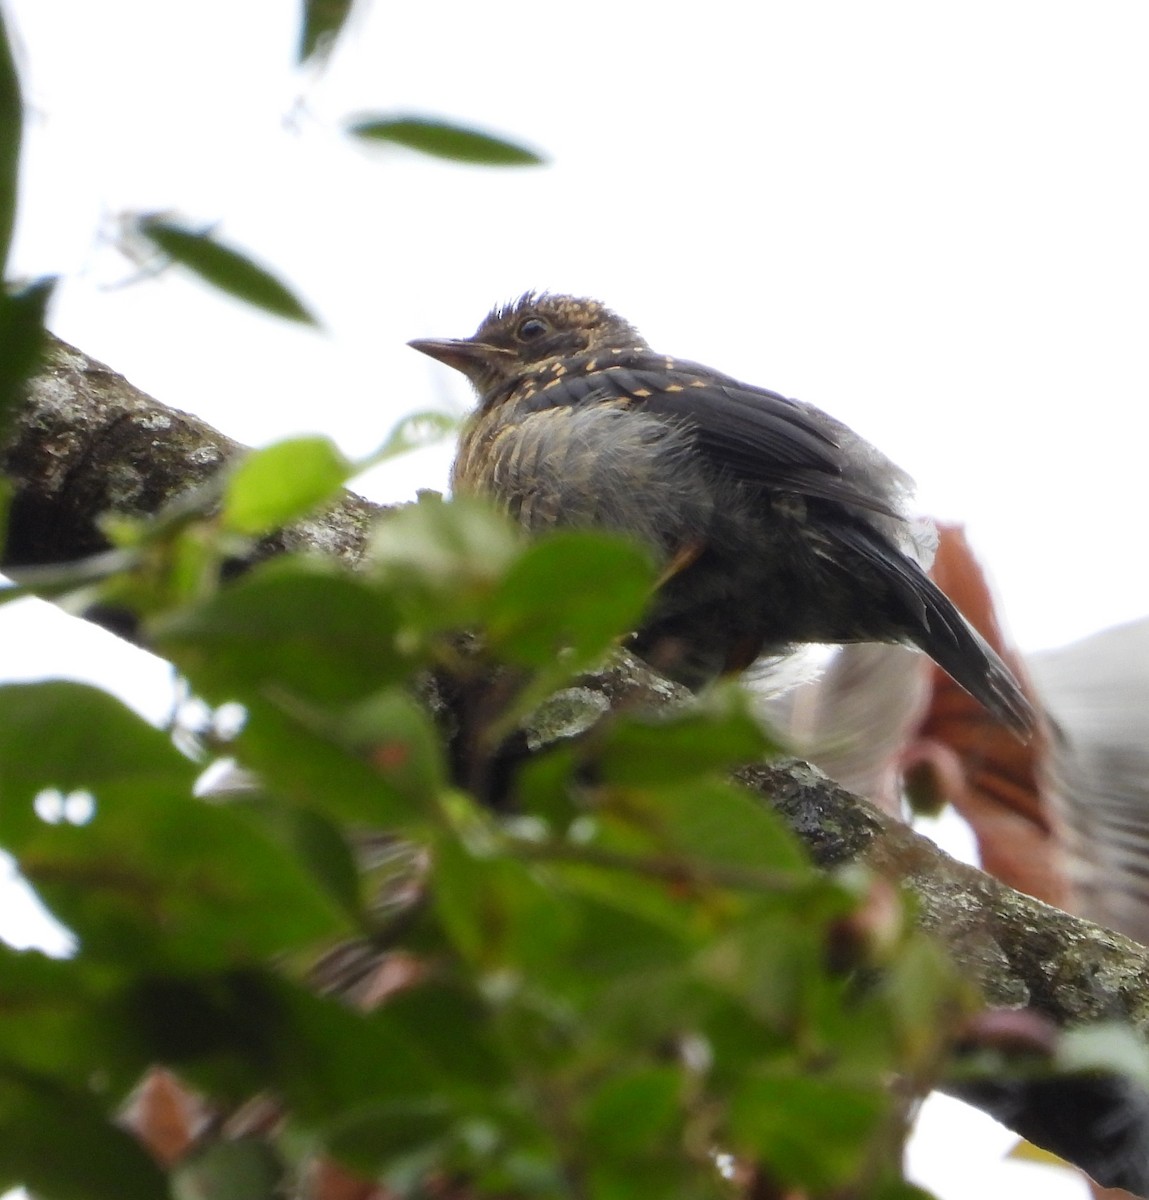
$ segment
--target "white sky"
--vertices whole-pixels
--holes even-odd
[[[31,120],[15,271],[62,274],[51,327],[164,402],[195,412],[233,437],[259,445],[296,431],[327,431],[351,453],[366,453],[405,411],[470,402],[463,382],[404,346],[411,336],[469,334],[490,305],[533,286],[596,295],[627,315],[654,346],[819,404],[861,431],[918,478],[923,510],[963,521],[998,585],[1014,635],[1025,650],[1055,645],[1149,612],[1141,528],[1149,408],[1144,338],[1149,316],[1148,10],[1142,1],[968,0],[959,4],[840,0],[660,5],[589,0],[568,6],[448,0],[370,6],[323,78],[306,82],[290,70],[297,6],[280,1],[6,0],[26,61]],[[281,272],[325,321],[321,335],[262,318],[181,278],[108,290],[132,272],[99,233],[119,211],[173,208],[207,222]],[[164,668],[65,618],[22,606],[0,612],[7,678],[50,672],[97,677],[153,715],[167,707]],[[546,169],[492,172],[442,164],[399,150],[364,152],[339,135],[340,119],[363,110],[441,114],[534,144],[553,159]],[[1082,1195],[1013,1165],[974,1180],[966,1137],[950,1161],[936,1145],[919,1176],[943,1198]],[[446,449],[377,472],[361,489],[378,500],[445,483]]]

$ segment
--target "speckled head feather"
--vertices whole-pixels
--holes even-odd
[[[515,300],[495,307],[484,319],[475,335],[476,339],[489,340],[491,336],[509,333],[513,336],[524,321],[534,318],[547,323],[556,334],[583,335],[585,342],[583,349],[598,349],[604,346],[618,346],[624,348],[647,349],[645,341],[633,326],[598,300],[543,292],[527,292]]]
[[[640,350],[648,349],[644,340],[632,325],[597,300],[545,293],[528,292],[512,302],[495,307],[482,322],[471,340],[513,351],[521,364],[537,364],[559,357],[567,358],[585,353],[608,351],[613,348]]]
[[[648,351],[646,343],[632,325],[597,300],[545,293],[528,292],[511,302],[494,307],[470,338],[449,340],[421,340],[411,345],[464,373],[483,397],[498,390],[503,384],[543,369],[556,362],[612,351]]]

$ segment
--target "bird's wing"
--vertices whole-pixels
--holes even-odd
[[[1149,617],[1103,631],[1071,645],[1032,655],[1028,665],[1061,735],[1055,749],[1053,798],[1080,914],[1145,943],[1149,943],[1149,651]]]
[[[834,501],[901,518],[892,498],[851,473],[848,443],[856,440],[846,428],[824,413],[774,392],[744,384],[732,378],[688,362],[646,355],[618,364],[609,363],[584,372],[572,372],[549,381],[532,397],[532,407],[566,406],[605,401],[629,403],[690,430],[698,449],[721,471],[752,486]]]

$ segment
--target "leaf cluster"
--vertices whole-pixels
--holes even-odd
[[[655,581],[649,562],[630,543],[572,531],[528,544],[489,511],[428,497],[380,525],[361,571],[303,555],[280,557],[223,586],[223,566],[265,534],[324,505],[356,470],[325,438],[302,438],[254,454],[150,523],[108,516],[109,554],[40,582],[54,597],[131,609],[149,641],[215,712],[243,712],[237,731],[210,717],[195,729],[156,730],[103,691],[62,681],[0,687],[0,845],[74,941],[66,958],[0,947],[0,1188],[23,1183],[38,1197],[268,1196],[302,1188],[318,1159],[336,1160],[402,1196],[441,1195],[455,1183],[473,1195],[572,1198],[839,1196],[912,1198],[898,1167],[909,1102],[935,1079],[965,993],[930,944],[908,930],[868,881],[815,873],[772,811],[726,778],[730,766],[769,755],[771,744],[736,690],[656,715],[597,706],[581,681],[636,626]],[[131,223],[149,247],[242,300],[302,322],[311,314],[272,274],[202,228],[154,214]],[[137,1083],[159,1064],[178,1074],[205,1115],[191,1154],[162,1165],[125,1128],[122,1115]],[[539,161],[531,151],[444,121],[371,115],[354,122],[352,134],[462,161],[511,166]],[[0,411],[15,402],[37,359],[48,284],[34,282],[0,295]],[[0,65],[0,257],[13,227],[21,112],[15,71],[5,43]],[[298,56],[314,64],[330,54],[353,9],[348,0],[306,3]],[[441,431],[442,417],[411,419],[374,457],[378,461]],[[205,770],[227,758],[246,771],[244,787],[205,792]],[[278,1114],[256,1133],[236,1122],[256,1096]],[[468,784],[499,760],[498,809]],[[506,756],[516,737],[531,753]]]
[[[453,1178],[477,1195],[557,1197],[723,1197],[746,1193],[910,1197],[897,1165],[908,1114],[889,1081],[901,1076],[916,1095],[934,1080],[964,994],[934,949],[892,915],[879,929],[867,922],[871,885],[816,873],[770,809],[726,779],[729,767],[773,751],[737,689],[655,714],[586,708],[580,681],[637,623],[655,580],[643,552],[613,537],[566,531],[529,544],[485,508],[427,496],[379,524],[367,562],[356,572],[307,555],[283,556],[221,586],[219,565],[235,544],[322,505],[352,470],[322,439],[302,439],[257,452],[232,469],[208,505],[117,530],[122,570],[96,583],[82,571],[77,586],[139,612],[147,637],[210,706],[242,706],[242,728],[225,735],[209,721],[191,741],[152,727],[100,690],[62,682],[0,687],[0,842],[75,942],[66,960],[4,949],[0,958],[0,1186],[22,1182],[41,1196],[160,1196],[172,1187],[268,1196],[324,1155],[409,1197]],[[251,1096],[269,1096],[283,1115],[258,1142],[209,1135],[169,1178],[116,1123],[133,1086],[156,1063],[175,1072],[223,1126]],[[561,708],[563,734],[537,734],[534,752],[508,770],[497,813],[460,785],[458,745],[490,758],[542,706],[535,729]],[[224,794],[200,794],[204,767],[227,756],[259,780]],[[328,971],[348,945],[357,947],[357,985]]]

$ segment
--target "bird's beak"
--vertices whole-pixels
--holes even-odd
[[[471,377],[478,372],[489,368],[500,359],[512,356],[513,351],[468,339],[417,339],[409,342],[409,346]]]

